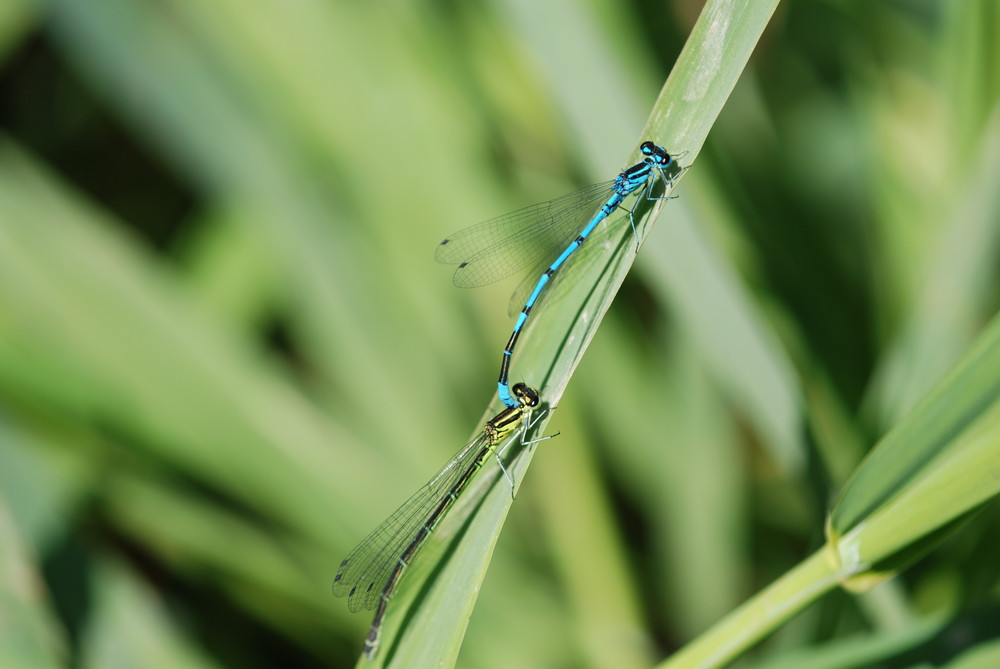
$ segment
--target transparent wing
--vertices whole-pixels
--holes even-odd
[[[613,180],[592,185],[556,199],[524,208],[470,227],[455,233],[441,242],[436,251],[436,260],[443,263],[460,263],[453,277],[456,286],[468,288],[486,285],[507,277],[547,257],[554,258],[579,232],[585,222],[611,195]]]
[[[338,597],[348,597],[348,608],[353,612],[375,607],[400,558],[442,499],[470,467],[474,466],[479,458],[485,459],[484,449],[493,449],[484,431],[474,438],[454,456],[442,470],[404,503],[363,540],[342,562],[333,583],[333,594]]]
[[[507,315],[511,317],[520,312],[543,274],[556,258],[558,253],[562,252],[578,234],[580,230],[575,230],[572,234],[560,241],[556,250],[545,256],[540,257],[528,272],[511,296],[508,305]],[[612,230],[616,229],[615,224],[611,222],[624,215],[620,211],[616,211],[600,224],[588,238],[584,245],[575,255],[589,253],[586,249],[599,246],[604,243]],[[534,306],[538,307],[545,297],[561,279],[564,272],[560,271],[554,275]],[[572,258],[566,262],[573,262]]]

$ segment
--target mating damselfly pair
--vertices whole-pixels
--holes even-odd
[[[469,489],[468,483],[493,455],[514,489],[502,460],[503,444],[519,437],[521,445],[530,445],[550,437],[527,439],[530,430],[545,412],[533,419],[533,411],[539,404],[539,392],[524,384],[509,385],[510,364],[516,344],[535,305],[553,276],[584,244],[601,222],[618,212],[626,213],[638,248],[639,240],[634,214],[641,203],[666,199],[674,182],[684,170],[664,148],[646,140],[640,147],[644,159],[621,172],[613,181],[596,184],[551,201],[531,206],[471,227],[449,236],[438,245],[436,260],[459,265],[454,274],[455,286],[474,287],[490,284],[531,266],[527,281],[512,296],[511,305],[524,304],[503,352],[498,382],[498,395],[506,407],[451,459],[442,470],[371,533],[342,562],[334,579],[333,594],[347,597],[350,610],[376,610],[365,644],[365,656],[372,660],[378,649],[386,609],[406,570],[441,521],[462,494]],[[622,205],[634,193],[636,197],[630,208]]]

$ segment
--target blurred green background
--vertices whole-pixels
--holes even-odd
[[[0,667],[337,667],[353,665],[370,619],[330,595],[330,582],[344,554],[464,444],[492,395],[513,281],[471,292],[452,287],[450,269],[432,262],[436,243],[452,230],[614,175],[641,137],[636,136],[700,9],[700,2],[397,2],[182,0],[4,0],[0,5]],[[698,159],[662,216],[552,420],[562,436],[540,447],[502,535],[462,650],[462,667],[644,667],[669,654],[822,544],[823,515],[843,482],[871,445],[947,371],[997,309],[1000,205],[1000,6],[991,1],[801,1],[782,4]],[[742,666],[936,666],[1000,635],[1000,515],[994,502],[915,569],[863,596],[829,594],[743,660]],[[863,664],[837,652],[867,644]]]

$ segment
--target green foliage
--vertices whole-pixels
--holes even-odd
[[[710,1],[700,16],[690,3],[459,3],[9,0],[0,5],[0,568],[0,664],[4,667],[350,666],[371,617],[351,614],[328,590],[340,559],[491,416],[511,284],[460,292],[432,260],[435,243],[461,227],[615,174],[641,139],[654,139],[692,165],[666,206],[646,213],[636,258],[629,230],[607,230],[562,274],[533,318],[513,360],[512,379],[541,387],[559,437],[516,456],[517,503],[500,480],[471,514],[450,519],[394,599],[386,629],[396,667],[459,661],[466,667],[714,666],[735,657],[759,667],[995,666],[1000,615],[996,493],[1000,463],[997,281],[1000,144],[997,61],[1000,14],[991,2],[787,3]]]

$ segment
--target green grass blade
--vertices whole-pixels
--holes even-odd
[[[101,564],[95,575],[95,589],[99,596],[87,628],[81,666],[87,669],[123,669],[140,666],[152,669],[213,669],[220,666],[207,657],[162,606],[156,593],[118,564]]]
[[[955,361],[981,326],[982,314],[988,313],[992,297],[989,290],[993,282],[991,268],[1000,240],[1000,232],[996,223],[1000,206],[1000,192],[996,187],[1000,174],[1000,113],[988,124],[979,140],[978,150],[954,194],[949,209],[942,218],[950,223],[941,227],[929,259],[922,264],[923,278],[907,321],[893,344],[884,354],[882,364],[876,375],[873,400],[883,424],[890,425],[900,418]],[[916,225],[917,221],[909,220],[907,225]]]
[[[937,528],[940,523],[962,514],[995,494],[1000,487],[1000,480],[990,476],[990,469],[1000,458],[1000,442],[996,419],[1000,408],[1000,320],[998,316],[946,377],[871,452],[845,487],[830,514],[829,529],[834,539],[841,541],[849,533],[869,534],[873,517],[891,508],[912,515],[895,517],[900,544],[894,547],[885,546],[872,552],[863,549],[855,558],[862,563],[869,563],[885,558],[911,541]],[[918,490],[930,495],[919,500],[910,498]]]
[[[982,643],[964,652],[955,660],[944,665],[944,669],[993,669],[1000,665],[1000,641],[996,640]]]
[[[712,245],[700,223],[682,205],[677,215],[671,210],[668,224],[652,236],[644,250],[642,265],[654,291],[677,312],[679,326],[695,344],[696,350],[718,384],[725,389],[728,397],[757,429],[771,458],[788,472],[802,471],[807,455],[801,438],[802,400],[794,368],[752,297],[716,247]]]
[[[14,388],[21,399],[103,419],[183,471],[189,471],[251,505],[268,509],[293,527],[337,546],[330,510],[340,508],[349,491],[363,488],[350,477],[349,454],[331,454],[330,444],[352,439],[305,402],[275,368],[254,359],[225,327],[182,298],[182,291],[126,239],[117,237],[99,213],[86,208],[11,144],[0,142],[0,217],[8,224],[0,227],[0,304],[4,316],[20,327],[0,329],[0,379]]]
[[[394,598],[383,627],[380,648],[373,662],[359,660],[358,666],[381,667],[451,666],[456,662],[463,638],[502,526],[512,502],[511,488],[497,467],[487,463],[481,477],[459,501],[435,533]],[[519,485],[534,449],[530,447],[513,454],[514,462],[507,469]]]
[[[850,585],[862,588],[891,574],[937,544],[952,529],[978,507],[1000,493],[1000,478],[995,474],[1000,463],[1000,321],[998,316],[950,373],[872,451],[843,490],[828,519],[828,537],[833,554]]]
[[[714,121],[737,80],[777,3],[768,1],[746,3],[708,2],[659,97],[641,137],[653,137],[673,153],[688,152],[679,160],[683,166],[693,163]],[[603,262],[575,262],[568,265],[545,299],[545,305],[529,322],[522,336],[512,369],[530,384],[539,387],[544,398],[555,404],[561,396],[570,377],[636,257],[628,246],[635,243],[628,227],[612,235],[612,253],[595,245],[577,252],[585,257],[604,252],[607,257]],[[659,207],[652,207],[640,227],[639,234],[643,240],[648,233]]]
[[[723,666],[779,626],[803,607],[838,584],[836,572],[824,550],[815,553],[719,622],[707,632],[659,665],[659,669],[682,669],[695,668],[704,669]]]
[[[875,666],[926,643],[946,628],[946,622],[936,618],[922,619],[899,629],[872,634],[865,633],[807,649],[798,648],[784,652],[772,659],[752,664],[753,669],[800,669],[804,667],[811,669],[858,669]]]
[[[937,543],[948,529],[1000,492],[1000,479],[995,475],[1000,456],[1000,326],[999,316],[947,377],[869,455],[846,486],[828,519],[829,544],[735,611],[663,664],[663,669],[721,666],[777,627],[788,618],[839,583],[855,589],[869,588]]]
[[[742,3],[709,1],[660,97],[642,137],[656,137],[671,151],[687,151],[682,164],[692,163],[714,120],[739,77],[777,2]],[[514,374],[540,386],[544,401],[556,403],[634,260],[634,242],[630,229],[614,237],[614,252],[602,263],[571,263],[523,334],[514,363]],[[394,649],[379,661],[398,666],[453,666],[487,561],[511,501],[501,480],[493,489],[466,533],[450,554],[447,569],[462,569],[462,577],[439,571],[422,587],[422,601],[427,603],[418,615],[409,616],[406,628],[390,625],[385,631],[382,643]],[[639,232],[643,237],[649,232],[650,217]],[[526,468],[530,452],[518,465]]]
[[[6,505],[4,494],[0,490],[0,615],[3,619],[0,629],[0,666],[12,669],[44,669],[64,666],[66,650],[62,632],[44,596],[44,591],[40,586],[41,577],[28,549],[22,540]]]
[[[37,5],[29,0],[11,0],[0,4],[0,66],[6,60],[8,53],[14,50],[22,39],[26,37],[37,18]]]

